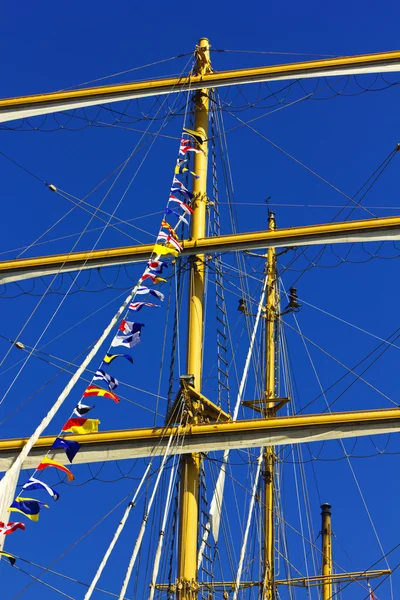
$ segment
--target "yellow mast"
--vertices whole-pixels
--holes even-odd
[[[277,301],[276,278],[276,249],[273,247],[268,249],[267,258],[267,291],[265,336],[266,348],[266,370],[265,393],[265,417],[269,418],[275,416],[276,379],[275,374],[275,351],[276,309]],[[264,600],[273,600],[275,595],[274,590],[274,464],[275,460],[273,446],[267,446],[264,455],[264,583],[263,596]],[[269,230],[275,230],[276,226],[274,214],[270,212],[268,220]]]
[[[179,537],[177,596],[180,600],[191,600],[196,597],[198,588],[197,579],[198,502],[201,458],[199,452],[182,457],[181,462]],[[203,331],[204,263],[204,255],[198,254],[190,258],[190,274],[188,320],[187,373],[194,376],[194,388],[197,392],[201,391],[203,347]],[[204,141],[201,147],[204,152],[195,154],[194,163],[194,171],[198,176],[193,185],[194,200],[192,205],[193,211],[191,223],[191,237],[194,241],[206,236],[206,218],[207,196],[206,192],[207,174],[208,142]],[[195,106],[195,116],[194,129],[207,141],[208,135],[209,102],[206,88],[197,92],[194,98]],[[196,73],[202,75],[210,72],[209,41],[205,38],[201,38],[196,53]]]
[[[331,540],[332,536],[331,525],[331,505],[325,503],[321,505],[322,513],[321,511],[322,519],[322,532],[321,530],[322,539],[322,600],[330,600],[332,597],[332,549]]]

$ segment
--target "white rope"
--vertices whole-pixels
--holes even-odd
[[[244,558],[247,546],[248,537],[251,524],[252,517],[258,484],[263,458],[264,449],[265,448],[261,447],[259,456],[257,460],[257,468],[253,485],[251,501],[250,502],[247,522],[244,536],[241,549],[239,564],[235,583],[235,587],[233,596],[233,600],[237,600],[238,593],[242,574]]]
[[[220,519],[221,508],[223,497],[226,472],[226,466],[229,455],[229,450],[225,450],[223,456],[218,477],[210,506],[210,514],[209,519],[205,527],[201,544],[198,555],[198,569],[200,568],[205,548],[209,534],[212,525],[214,539],[217,543],[218,538]],[[248,351],[239,388],[235,406],[232,418],[234,422],[237,418],[247,380],[252,354],[262,310],[265,302],[266,286],[266,280],[265,280],[259,304]]]
[[[128,505],[120,522],[98,568],[89,588],[84,596],[84,600],[89,600],[104,569],[118,539],[123,530],[131,510],[134,506],[139,493],[151,467],[152,463],[151,461],[148,465],[131,501]]]
[[[173,438],[173,434],[171,434],[159,470],[154,486],[141,526],[128,567],[118,600],[123,600],[129,583],[133,568],[135,564],[138,553],[139,552],[144,535],[148,519],[155,497],[168,455],[171,444]]]
[[[171,470],[168,487],[167,496],[164,514],[160,532],[154,563],[151,583],[150,586],[149,600],[153,600],[155,592],[155,587],[158,575],[162,549],[164,540],[165,532],[166,525],[171,503],[173,486],[176,478],[177,470],[177,462],[178,461],[174,460],[174,464]]]

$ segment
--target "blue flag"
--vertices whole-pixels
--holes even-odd
[[[51,448],[63,448],[70,463],[72,463],[73,460],[80,448],[80,444],[78,442],[61,438],[56,438]]]
[[[22,487],[22,489],[26,489],[33,490],[42,489],[46,490],[51,497],[56,501],[59,499],[60,495],[53,489],[50,486],[43,482],[33,477],[31,477]]]

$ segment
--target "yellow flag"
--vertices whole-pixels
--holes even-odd
[[[72,433],[85,435],[91,433],[97,433],[100,422],[98,419],[72,418],[67,421],[62,430],[65,433]]]
[[[160,255],[167,255],[178,256],[179,252],[165,245],[165,246],[157,244],[156,243],[153,250],[155,254]]]
[[[204,141],[204,137],[196,131],[190,129],[184,128],[183,127],[183,132],[186,133],[192,137],[201,145]]]

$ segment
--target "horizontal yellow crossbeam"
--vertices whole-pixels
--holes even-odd
[[[67,438],[80,442],[81,448],[74,460],[74,464],[84,464],[94,462],[146,457],[164,455],[171,433],[177,437],[177,443],[171,445],[170,454],[217,451],[228,449],[241,449],[245,448],[309,442],[388,433],[400,431],[400,408],[389,409],[271,418],[188,426],[184,427],[133,429],[105,432],[80,436],[72,435]],[[25,443],[27,439],[0,440],[0,471],[7,470]],[[37,441],[22,468],[36,468],[44,454],[48,453],[56,437],[44,436]],[[68,462],[62,450],[52,450],[49,456],[67,464]]]
[[[295,586],[304,587],[312,587],[328,581],[335,583],[340,583],[356,581],[362,579],[371,579],[392,574],[390,569],[375,570],[352,572],[336,574],[329,576],[314,576],[294,578],[283,580],[275,580],[275,585]],[[200,589],[208,589],[214,591],[234,590],[236,586],[236,581],[209,581],[203,582],[199,581],[198,585]],[[240,589],[244,589],[254,587],[259,587],[263,585],[263,581],[241,581],[239,585]],[[173,591],[175,584],[163,583],[165,584],[156,584],[155,588],[161,591]]]
[[[291,247],[315,245],[328,243],[332,244],[354,242],[387,241],[400,239],[400,217],[381,218],[316,225],[219,236],[181,242],[183,247],[182,256],[190,255],[195,252],[201,254],[276,247]],[[86,269],[148,261],[153,249],[153,244],[148,244],[87,252],[82,252],[0,262],[0,283],[7,283],[37,277]]]
[[[400,70],[400,51],[379,53],[278,65],[218,72],[175,78],[164,78],[133,83],[110,85],[4,99],[0,101],[0,123],[12,120],[112,102],[191,90],[220,87],[235,84],[245,84],[258,82],[333,76],[348,74],[377,73]]]

